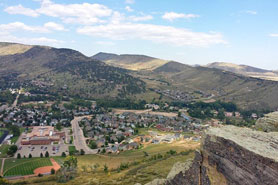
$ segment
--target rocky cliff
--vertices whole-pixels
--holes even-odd
[[[278,129],[278,112],[275,112],[271,113],[264,115],[265,116],[257,120],[256,124],[256,128],[263,131],[267,132],[276,131],[277,133]]]
[[[182,170],[176,170],[173,168],[172,173],[166,180],[166,185],[227,185],[274,185],[278,184],[278,133],[267,133],[256,131],[246,128],[242,128],[231,126],[226,126],[219,128],[211,128],[205,133],[202,142],[201,152],[196,152],[195,160],[186,164]]]

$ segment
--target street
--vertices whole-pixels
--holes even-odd
[[[82,129],[79,126],[78,122],[82,120],[82,119],[86,117],[87,116],[82,116],[84,117],[76,117],[71,121],[73,133],[74,138],[74,142],[73,142],[76,148],[76,149],[80,151],[82,148],[85,152],[85,154],[95,154],[99,151],[96,149],[91,149],[87,146],[85,137],[84,137]]]

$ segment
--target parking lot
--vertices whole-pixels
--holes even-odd
[[[67,155],[69,154],[68,150],[68,146],[70,145],[64,144],[56,144],[58,145],[52,144],[54,145],[20,145],[16,154],[15,153],[15,158],[19,152],[22,158],[25,156],[27,159],[30,153],[32,156],[33,157],[40,157],[41,152],[42,153],[44,157],[47,150],[49,154],[49,156],[61,156],[64,151]]]

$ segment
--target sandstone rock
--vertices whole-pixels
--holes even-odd
[[[197,152],[194,160],[189,167],[185,165],[185,170],[182,170],[174,176],[169,174],[171,178],[167,180],[167,185],[207,185],[211,184],[220,185],[274,185],[278,184],[278,133],[267,133],[256,131],[246,128],[242,128],[231,126],[226,126],[219,128],[211,128],[203,135],[201,153]]]
[[[278,112],[274,112],[272,113],[267,114],[262,118],[258,119],[256,123],[256,128],[260,130],[262,130],[267,132],[276,131],[277,133],[278,129]]]

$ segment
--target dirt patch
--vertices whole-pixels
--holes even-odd
[[[38,168],[34,170],[34,174],[36,175],[41,174],[47,174],[51,173],[51,169],[54,169],[56,171],[60,169],[61,168],[59,164],[53,159],[51,157],[52,166],[47,166]]]

